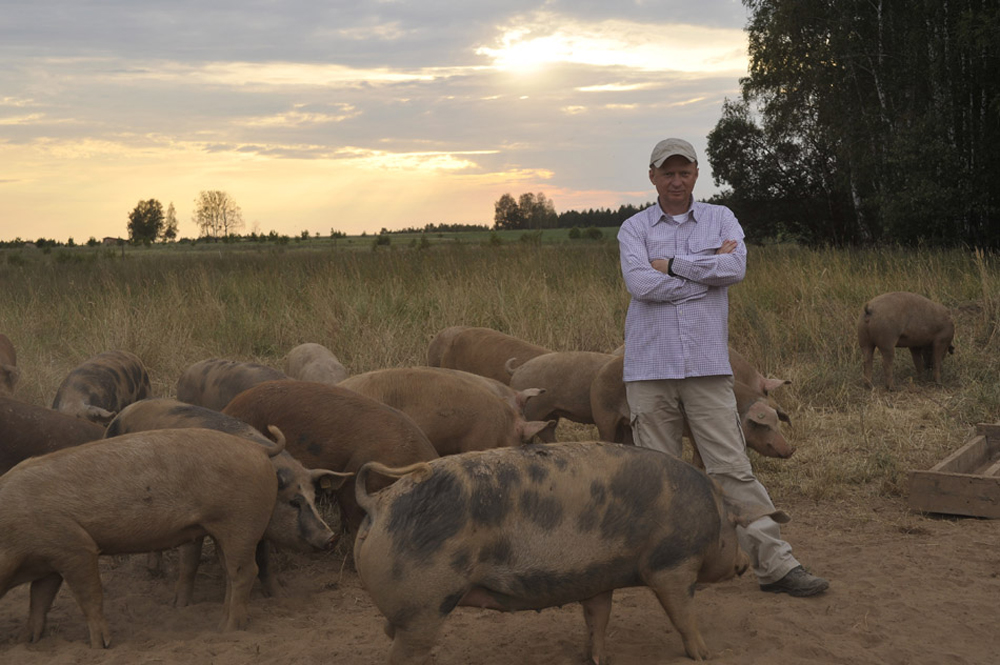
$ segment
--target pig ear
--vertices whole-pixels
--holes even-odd
[[[104,409],[93,405],[88,405],[86,411],[86,419],[101,425],[106,426],[115,417],[116,413]]]
[[[557,424],[557,420],[550,420],[548,421],[526,421],[519,426],[520,436],[521,440],[526,443],[531,442],[533,438],[542,432],[550,429],[554,430]]]
[[[737,526],[747,527],[755,521],[764,517],[770,517],[776,522],[780,524],[788,523],[791,519],[789,515],[782,510],[768,508],[759,504],[750,504],[734,500],[724,495],[724,501],[730,521]]]
[[[791,380],[773,379],[765,378],[761,380],[761,385],[762,389],[765,394],[782,386],[791,384]]]
[[[777,414],[780,421],[785,422],[791,425],[791,420],[787,413],[779,408],[775,408]]]
[[[352,473],[346,473],[336,472],[324,469],[314,469],[310,471],[311,479],[315,487],[319,490],[328,492],[337,490],[350,478],[355,475]]]
[[[539,396],[545,392],[545,388],[531,388],[518,391],[516,399],[516,408],[523,411],[523,409],[529,399]]]

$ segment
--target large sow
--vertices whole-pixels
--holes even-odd
[[[354,545],[355,564],[361,579],[387,621],[386,632],[393,639],[389,663],[425,663],[444,618],[459,604],[506,611],[546,608],[580,600],[588,628],[588,655],[595,662],[605,662],[604,639],[614,588],[650,586],[680,634],[688,656],[701,660],[709,655],[690,608],[694,583],[725,580],[746,570],[749,560],[737,545],[736,524],[745,525],[766,514],[782,523],[789,519],[780,511],[745,514],[728,506],[710,478],[679,459],[652,450],[609,443],[575,442],[496,449],[447,457],[395,470],[373,462],[362,467],[357,477],[357,502],[367,513]],[[374,494],[367,493],[367,477],[376,472],[401,478],[394,485]]]
[[[23,636],[36,642],[44,631],[46,615],[65,578],[87,620],[92,648],[109,647],[112,638],[103,611],[103,596],[97,556],[166,550],[207,534],[214,539],[227,579],[222,629],[241,629],[247,625],[249,595],[257,571],[253,553],[267,526],[275,504],[278,480],[268,457],[281,451],[277,445],[270,451],[241,437],[206,429],[178,429],[136,433],[89,443],[23,461],[0,478],[0,597],[19,584],[31,582],[29,618]]]

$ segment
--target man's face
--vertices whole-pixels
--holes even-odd
[[[691,162],[679,155],[674,155],[663,162],[659,168],[650,168],[649,177],[657,192],[661,206],[667,212],[674,214],[680,214],[687,211],[698,175],[697,163]]]

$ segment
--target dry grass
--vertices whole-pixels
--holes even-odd
[[[620,345],[628,296],[622,285],[614,243],[495,247],[459,244],[422,251],[261,250],[182,253],[135,250],[125,254],[82,248],[70,254],[52,255],[0,252],[0,280],[6,293],[0,303],[0,329],[16,343],[23,374],[17,395],[23,400],[48,405],[66,373],[90,355],[117,347],[133,351],[146,361],[157,396],[171,396],[182,370],[192,363],[212,356],[255,361],[281,368],[282,356],[295,345],[309,340],[329,346],[351,372],[424,363],[428,340],[441,328],[458,324],[492,327],[556,350],[610,351]],[[1000,421],[1000,268],[997,256],[961,250],[811,250],[793,245],[751,249],[747,280],[731,289],[730,340],[766,374],[794,381],[775,397],[794,420],[788,436],[799,449],[791,460],[754,459],[758,472],[777,500],[784,496],[864,502],[866,496],[903,496],[910,468],[926,468],[965,441],[976,423]],[[941,387],[916,377],[907,353],[897,354],[896,374],[900,388],[892,393],[862,387],[855,324],[864,301],[892,289],[919,292],[950,307],[956,322],[955,355],[946,359]],[[561,438],[586,439],[597,435],[592,427],[561,425]]]

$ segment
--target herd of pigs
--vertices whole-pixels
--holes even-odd
[[[226,581],[221,627],[244,629],[255,577],[267,596],[279,589],[269,562],[270,546],[307,551],[332,549],[341,534],[333,532],[315,505],[319,494],[336,497],[342,531],[354,537],[354,561],[359,577],[386,620],[390,663],[425,663],[443,620],[458,605],[513,611],[581,602],[588,629],[587,658],[605,663],[604,637],[614,588],[643,585],[652,588],[694,660],[709,657],[690,608],[694,583],[723,580],[745,571],[749,561],[737,544],[735,529],[767,514],[782,523],[788,516],[731,503],[696,465],[633,445],[622,374],[623,352],[557,352],[484,327],[453,326],[438,333],[429,344],[427,366],[382,369],[351,376],[330,350],[316,343],[301,344],[285,356],[284,371],[254,363],[212,358],[189,366],[178,379],[175,398],[154,398],[142,359],[122,349],[102,353],[73,368],[58,389],[50,409],[13,398],[19,370],[12,340],[0,333],[0,598],[14,586],[30,582],[29,611],[21,639],[40,640],[54,599],[64,579],[86,618],[92,647],[109,647],[112,635],[103,614],[98,555],[152,553],[179,547],[175,605],[189,604],[205,536],[212,538]],[[909,346],[918,372],[929,366],[939,382],[942,357],[951,349],[953,327],[946,308],[914,294],[894,292],[866,302],[857,329],[868,384],[874,350],[882,352],[886,386],[892,388],[893,348]],[[748,446],[763,455],[788,458],[793,452],[778,426],[788,419],[768,393],[788,382],[766,378],[731,348],[736,400]],[[555,430],[560,418],[596,426],[601,442],[556,442]]]

